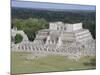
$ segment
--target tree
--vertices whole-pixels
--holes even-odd
[[[44,29],[48,28],[48,22],[44,19],[43,18],[39,19],[35,18],[31,18],[27,19],[23,19],[25,20],[21,19],[16,19],[12,20],[12,24],[13,26],[11,27],[17,27],[18,30],[23,30],[26,34],[27,35],[29,40],[32,41],[34,40],[36,34],[40,29]]]
[[[15,44],[20,43],[23,39],[23,38],[20,34],[16,34],[15,39]]]

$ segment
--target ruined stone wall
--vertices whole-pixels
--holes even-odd
[[[62,28],[59,26],[67,26],[68,29],[68,25],[69,24],[65,25],[61,22],[57,22],[59,23],[53,23],[49,24],[51,25],[50,29],[46,30],[43,30],[39,32],[36,36],[35,40],[32,42],[29,41],[27,35],[21,30],[13,30],[12,28],[12,33],[11,31],[13,37],[15,37],[16,34],[21,34],[23,37],[23,41],[20,43],[16,44],[12,43],[11,46],[12,51],[17,51],[21,52],[19,51],[32,52],[33,54],[44,55],[57,55],[57,54],[66,56],[71,57],[76,57],[78,58],[84,56],[90,56],[95,55],[96,51],[95,45],[95,41],[92,39],[92,35],[90,34],[89,30],[85,29],[82,29],[82,25],[81,23],[75,24],[71,26],[69,26],[69,30],[71,27],[71,32],[63,31],[59,30],[61,31],[57,30],[57,27]],[[72,30],[75,30],[75,31],[72,32]],[[74,27],[75,29],[72,28]],[[81,29],[79,30],[76,29]]]

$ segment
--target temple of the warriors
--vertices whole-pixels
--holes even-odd
[[[36,37],[34,41],[32,42],[29,41],[27,35],[22,31],[24,30],[17,30],[17,28],[13,28],[11,31],[12,37],[15,37],[17,33],[18,34],[21,34],[23,37],[23,41],[20,43],[16,44],[13,42],[11,43],[11,47],[12,51],[19,51],[19,52],[21,51],[32,52],[34,56],[35,55],[43,56],[50,55],[59,55],[68,56],[69,58],[73,57],[77,57],[78,59],[78,57],[89,56],[94,56],[96,51],[95,44],[95,40],[93,39],[91,34],[88,29],[86,29],[82,28],[82,23],[78,23],[72,24],[60,22],[53,22],[49,23],[49,29],[43,29],[37,32]]]

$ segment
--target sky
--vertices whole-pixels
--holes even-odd
[[[50,3],[42,2],[38,2],[24,1],[20,1],[12,0],[11,5],[13,7],[17,7],[30,8],[36,8],[49,9],[65,9],[63,10],[71,9],[84,10],[95,10],[96,7],[92,5],[82,5],[68,4],[64,4],[58,3],[60,4],[54,3]]]

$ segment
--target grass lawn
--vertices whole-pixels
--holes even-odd
[[[33,55],[31,53],[23,52],[12,52],[11,59],[11,73],[13,74],[28,73],[44,72],[59,71],[66,71],[73,70],[88,69],[95,69],[95,65],[88,64],[91,63],[91,59],[95,58],[95,56],[93,57],[86,57],[82,58],[77,61],[73,59],[72,60],[67,58],[68,57],[62,56],[48,56],[40,58],[32,59],[33,60],[28,60],[25,58]]]

